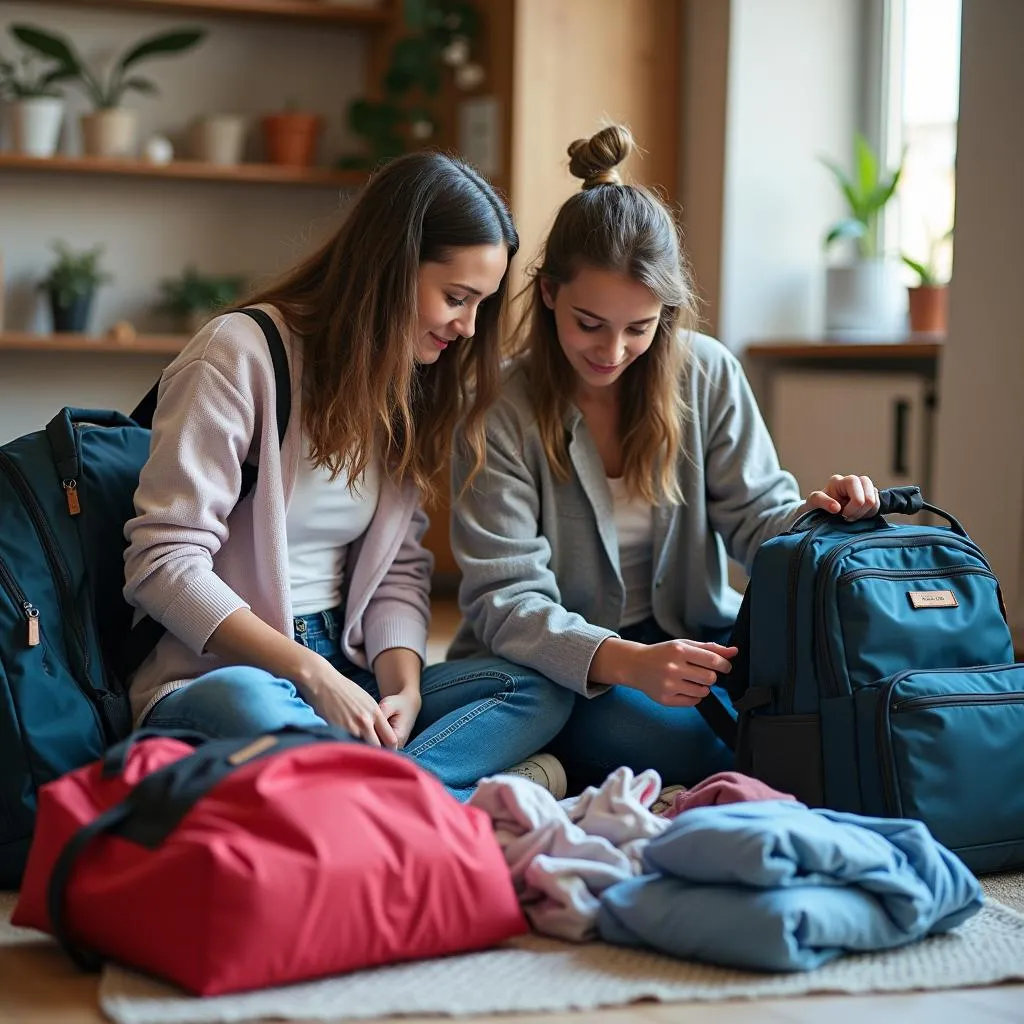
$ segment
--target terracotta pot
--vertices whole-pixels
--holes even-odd
[[[281,165],[305,167],[313,164],[318,137],[323,125],[323,118],[318,115],[292,112],[263,116],[262,123],[266,155],[269,162]]]
[[[945,334],[947,327],[948,286],[922,286],[908,288],[910,328],[913,333],[926,333]]]

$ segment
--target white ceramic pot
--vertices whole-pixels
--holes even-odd
[[[130,158],[136,156],[137,116],[135,111],[117,108],[110,108],[83,115],[81,120],[84,152],[87,156],[114,158]]]
[[[65,107],[65,101],[59,97],[34,97],[13,102],[9,105],[12,146],[16,153],[43,158],[53,157],[57,148]]]
[[[852,341],[873,339],[899,341],[907,331],[907,294],[901,280],[900,265],[892,260],[880,258],[860,261],[849,266],[829,267],[826,275],[825,333],[836,340],[848,339]]]
[[[242,160],[246,129],[246,121],[243,117],[232,115],[212,115],[198,119],[193,130],[193,143],[195,159],[217,165],[226,166],[239,164]]]

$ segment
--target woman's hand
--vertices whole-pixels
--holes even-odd
[[[309,652],[311,656],[304,667],[300,687],[318,714],[331,724],[344,728],[351,734],[373,746],[383,746],[393,749],[399,747],[398,739],[384,712],[371,695],[353,681],[336,670],[327,660],[313,652]]]
[[[399,692],[382,698],[379,703],[379,707],[397,737],[397,749],[402,749],[408,741],[422,705],[422,698],[418,688],[405,688]]]
[[[592,662],[590,677],[592,681],[625,686],[639,690],[655,701],[666,706],[694,706],[708,695],[710,687],[716,683],[719,675],[731,672],[731,660],[739,649],[714,643],[679,639],[648,645],[610,638],[601,644]]]
[[[868,476],[848,475],[833,475],[823,489],[810,493],[805,502],[805,510],[820,509],[832,514],[842,514],[845,519],[852,521],[875,515],[879,511],[880,503],[878,490]]]

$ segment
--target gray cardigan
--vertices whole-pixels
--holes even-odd
[[[523,369],[514,365],[506,376],[501,397],[487,417],[487,465],[464,497],[458,497],[470,465],[456,450],[453,465],[452,546],[462,574],[459,596],[463,622],[448,652],[452,659],[490,653],[538,670],[558,683],[591,697],[606,689],[587,682],[591,661],[601,642],[616,634],[625,599],[611,496],[601,459],[581,413],[572,407],[565,418],[573,474],[567,482],[557,482],[546,459]],[[680,473],[683,505],[662,504],[654,509],[653,614],[662,630],[681,639],[732,625],[741,597],[728,583],[728,555],[749,568],[759,544],[787,528],[802,502],[794,478],[780,468],[777,455],[740,365],[732,354],[713,338],[692,334],[691,365],[684,382],[689,413],[684,429]]]

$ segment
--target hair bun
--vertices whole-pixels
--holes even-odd
[[[634,146],[633,138],[628,128],[618,125],[613,125],[603,129],[588,139],[579,139],[570,144],[568,151],[570,159],[569,171],[572,175],[583,180],[582,188],[585,190],[608,184],[623,184],[617,168],[630,154]]]

